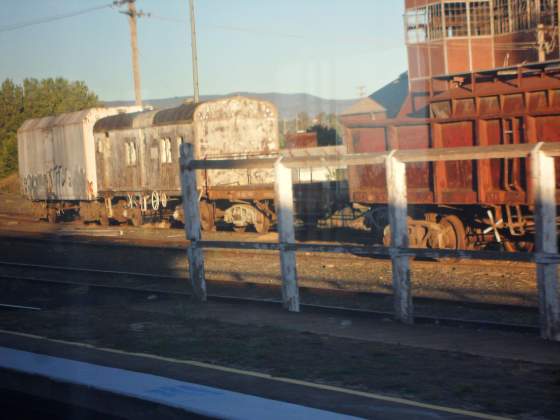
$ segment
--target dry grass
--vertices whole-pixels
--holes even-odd
[[[18,175],[16,172],[4,178],[0,179],[0,192],[18,194],[20,194],[20,185]]]

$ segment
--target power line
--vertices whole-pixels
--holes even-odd
[[[216,25],[211,24],[204,26],[207,28],[222,30],[233,32],[238,32],[277,37],[311,41],[315,41],[323,43],[327,41],[335,43],[354,44],[361,44],[366,45],[377,44],[384,40],[362,37],[341,37],[325,39],[326,38],[317,38],[311,37],[301,34],[288,33],[255,28],[242,27],[225,25]],[[158,15],[159,14],[150,13],[148,17],[158,20],[187,24],[189,22],[185,19],[177,18]],[[389,46],[384,50],[402,48],[399,46]]]
[[[105,4],[64,14],[57,15],[31,20],[10,25],[7,25],[0,27],[0,32],[6,32],[15,30],[27,27],[51,22],[68,18],[86,14],[95,11],[107,8],[112,8],[114,5],[114,3],[108,3],[110,4]]]

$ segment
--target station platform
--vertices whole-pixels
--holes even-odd
[[[128,353],[116,350],[93,347],[83,343],[73,343],[20,333],[4,331],[0,333],[0,394],[20,396],[21,401],[48,401],[71,410],[85,410],[112,418],[165,418],[306,419],[344,419],[359,418],[382,419],[466,419],[471,418],[496,419],[500,417],[446,407],[441,407],[407,400],[284,378],[273,377],[266,374],[190,361],[170,359],[153,355]]]

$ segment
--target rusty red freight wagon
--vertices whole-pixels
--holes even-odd
[[[435,76],[436,81],[444,85],[446,89],[425,98],[426,105],[415,106],[414,92],[409,95],[396,119],[369,120],[363,115],[350,115],[341,117],[341,122],[350,130],[345,139],[349,153],[377,152],[386,150],[485,146],[560,141],[560,61],[549,61],[545,63],[515,66],[484,71]],[[528,161],[524,159],[495,159],[477,161],[422,163],[410,164],[407,169],[408,200],[411,205],[409,223],[411,247],[473,248],[493,242],[501,242],[506,249],[532,249],[533,230],[531,193],[528,181]],[[387,201],[384,165],[349,167],[348,176],[351,201],[371,207],[370,219],[375,233],[387,243],[389,235],[384,205]]]

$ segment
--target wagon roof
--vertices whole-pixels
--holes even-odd
[[[110,116],[99,120],[94,127],[94,132],[105,132],[115,130],[123,130],[135,128],[170,125],[178,123],[189,123],[193,122],[196,109],[205,104],[224,102],[230,101],[236,99],[242,99],[256,102],[269,104],[272,108],[277,109],[271,102],[253,98],[236,95],[236,96],[227,97],[196,103],[184,103],[176,107],[159,110],[155,110]]]
[[[89,118],[91,114],[97,111],[103,110],[106,108],[91,108],[83,110],[69,113],[62,114],[55,116],[49,116],[41,118],[28,119],[23,124],[18,131],[21,132],[26,132],[36,130],[50,129],[56,127],[78,124],[81,124]]]
[[[202,104],[202,102],[197,104],[191,103],[186,103],[174,108],[160,110],[139,112],[128,114],[121,114],[104,118],[98,121],[94,127],[94,132],[101,132],[115,130],[121,130],[149,126],[166,125],[180,122],[185,123],[192,122],[196,107]]]
[[[132,106],[125,106],[121,107],[100,107],[90,108],[79,111],[71,112],[57,115],[31,119],[26,120],[18,130],[19,133],[25,132],[29,132],[37,130],[48,130],[57,127],[62,127],[74,125],[82,125],[89,122],[89,123],[107,115],[119,113],[124,113],[138,109],[138,107]]]

